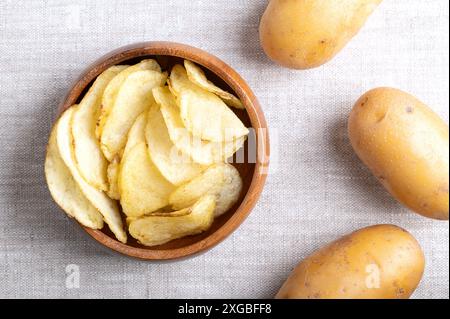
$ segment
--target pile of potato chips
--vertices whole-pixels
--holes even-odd
[[[242,190],[242,180],[238,171],[226,161],[244,144],[249,131],[229,107],[243,108],[241,101],[234,95],[221,89],[208,80],[203,71],[191,61],[184,61],[184,65],[175,65],[169,73],[163,72],[155,60],[149,59],[132,66],[119,65],[111,67],[99,75],[79,104],[66,110],[53,128],[49,142],[45,166],[47,182],[52,196],[65,212],[84,226],[95,229],[102,229],[105,222],[120,242],[127,243],[127,233],[121,213],[125,215],[129,233],[143,245],[152,246],[163,244],[175,239],[200,233],[208,229],[216,217],[225,213],[236,203]]]

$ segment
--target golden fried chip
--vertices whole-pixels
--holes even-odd
[[[123,226],[121,216],[116,202],[108,197],[103,191],[101,191],[87,183],[82,177],[76,166],[74,158],[74,152],[72,146],[72,138],[70,126],[70,122],[74,109],[70,108],[60,117],[56,130],[56,137],[58,149],[62,159],[71,173],[74,179],[80,188],[84,195],[91,203],[102,215],[104,220],[107,224],[118,240],[124,243],[127,241],[127,236]]]
[[[132,72],[125,80],[118,93],[113,107],[109,115],[106,120],[101,136],[101,147],[107,159],[110,161],[114,158],[114,156],[121,153],[126,144],[128,132],[138,116],[149,109],[154,102],[152,91],[153,88],[164,85],[168,75],[155,71],[147,70]]]
[[[106,191],[108,187],[106,173],[108,163],[100,148],[99,142],[95,135],[95,130],[98,114],[100,108],[101,98],[105,88],[108,84],[123,68],[122,66],[113,66],[102,73],[95,81],[78,106],[76,107],[71,120],[71,128],[73,136],[75,162],[83,178],[91,185],[101,190]]]
[[[144,143],[146,142],[145,135],[145,130],[147,123],[147,112],[144,112],[137,117],[128,134],[126,145],[121,158],[125,157],[128,152],[135,146],[140,143]]]
[[[175,187],[164,178],[150,159],[145,143],[139,143],[126,153],[121,162],[119,182],[120,200],[124,213],[129,217],[138,217],[155,211],[168,205],[168,197]]]
[[[153,162],[165,178],[174,185],[179,185],[188,181],[199,175],[199,174],[208,167],[194,163],[190,157],[178,151],[170,139],[167,128],[159,107],[156,105],[151,107],[148,113],[148,121],[146,127],[146,138],[149,154]]]
[[[185,209],[181,211],[167,214],[160,214],[152,216],[146,216],[130,221],[129,230],[131,236],[137,239],[142,244],[148,246],[154,246],[163,244],[176,239],[191,235],[195,235],[203,232],[209,229],[213,222],[214,218],[215,199],[214,196],[204,196],[195,205],[190,208]]]
[[[155,60],[151,59],[146,59],[135,65],[127,67],[121,72],[113,78],[107,86],[103,94],[102,98],[101,109],[96,129],[96,135],[98,140],[100,140],[102,131],[108,117],[113,107],[118,93],[120,88],[130,74],[140,70],[151,70],[161,72],[161,68]]]
[[[184,67],[180,65],[175,65],[171,71],[169,83],[171,91],[176,97],[177,105],[179,106],[182,120],[184,125],[194,136],[207,141],[218,142],[227,142],[232,141],[249,134],[248,130],[241,121],[217,95],[196,85],[190,81]]]
[[[118,156],[116,156],[113,160],[108,166],[107,171],[107,175],[109,187],[107,193],[109,197],[113,199],[118,200],[120,199],[120,194],[118,186],[118,180],[120,164],[120,161]]]
[[[184,65],[186,69],[189,80],[198,86],[210,92],[215,94],[223,100],[227,105],[240,109],[244,109],[242,102],[234,95],[218,87],[208,80],[205,74],[202,69],[191,61],[185,60]]]
[[[202,174],[191,181],[183,185],[177,189],[170,195],[169,200],[170,205],[175,209],[182,209],[190,206],[194,203],[201,197],[205,195],[213,195],[216,199],[215,217],[218,217],[228,211],[238,200],[242,190],[243,183],[238,171],[232,165],[223,163],[225,164],[217,164],[210,167]]]
[[[84,195],[75,181],[66,165],[60,156],[56,140],[56,125],[51,133],[47,150],[45,165],[45,174],[48,186],[51,194],[56,203],[71,217],[75,218],[80,224],[93,229],[99,229],[103,228],[103,217],[98,211],[88,200]]]
[[[153,93],[157,103],[160,105],[161,112],[164,118],[169,134],[169,136],[174,145],[184,154],[188,155],[197,163],[204,165],[210,165],[214,163],[223,162],[233,155],[236,151],[242,147],[246,139],[246,136],[240,138],[235,141],[223,143],[219,143],[204,141],[198,138],[194,138],[186,128],[185,128],[180,116],[178,107],[176,105],[175,99],[167,87],[155,88]]]

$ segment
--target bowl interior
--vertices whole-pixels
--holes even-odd
[[[236,167],[242,177],[243,183],[243,189],[240,197],[238,201],[229,211],[218,218],[216,218],[211,228],[207,231],[198,235],[181,238],[159,246],[149,247],[140,244],[133,238],[129,236],[127,244],[124,245],[117,241],[107,225],[101,230],[96,230],[86,229],[91,236],[100,241],[107,246],[122,253],[136,257],[141,257],[140,253],[131,253],[129,248],[133,247],[140,250],[163,251],[169,251],[187,247],[199,242],[209,237],[223,227],[241,207],[248,193],[255,175],[256,163],[257,156],[251,152],[255,153],[258,146],[257,139],[257,132],[251,130],[250,136],[246,142],[243,149],[239,151],[239,156],[234,155],[232,165]],[[169,71],[176,64],[183,64],[183,58],[167,55],[139,55],[141,56],[125,59],[116,64],[132,65],[137,63],[144,59],[152,58],[158,61],[164,71]],[[220,77],[197,61],[193,61],[201,66],[210,81],[223,89],[235,94],[242,99],[242,92],[237,92]],[[246,127],[253,127],[251,118],[246,110],[241,110],[230,108],[242,121]],[[79,103],[82,98],[89,88],[96,77],[94,77],[85,87],[73,103]],[[103,233],[108,239],[99,240]],[[100,71],[111,65],[104,65]],[[149,259],[155,259],[148,256],[142,258]],[[249,212],[248,210],[243,218],[244,219]]]

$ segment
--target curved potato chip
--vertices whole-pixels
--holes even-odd
[[[73,113],[71,121],[71,128],[73,136],[74,150],[74,158],[77,166],[83,178],[91,185],[101,190],[106,191],[108,187],[106,173],[108,163],[103,155],[98,141],[95,135],[95,129],[102,95],[106,86],[123,68],[122,66],[113,66],[105,71],[97,78]]]
[[[214,215],[217,217],[227,212],[238,200],[242,189],[242,180],[236,168],[229,164],[217,164],[207,169],[203,174],[183,185],[176,190],[170,195],[169,200],[170,205],[175,209],[180,209],[188,207],[194,203],[201,197],[205,195],[214,195],[217,201]]]
[[[146,70],[134,72],[127,77],[120,89],[110,114],[107,118],[101,136],[101,147],[107,159],[110,161],[118,154],[122,151],[126,143],[129,130],[138,116],[143,112],[148,110],[150,106],[154,103],[154,99],[152,93],[153,88],[164,85],[167,77],[167,75],[156,71]]]
[[[108,166],[107,171],[107,175],[109,187],[107,193],[109,197],[113,199],[118,200],[120,199],[120,193],[118,187],[118,180],[120,163],[117,155],[113,160]]]
[[[171,70],[168,82],[169,88],[171,92],[174,96],[178,97],[180,93],[184,90],[191,89],[195,89],[196,87],[194,83],[190,81],[187,75],[187,73],[185,69],[182,65],[178,64],[174,66],[173,66]]]
[[[228,211],[239,199],[243,186],[243,182],[241,177],[239,173],[235,167],[226,163],[226,168],[224,174],[224,178],[223,183],[218,193],[214,193],[216,197],[217,203],[215,211],[215,217],[220,216]],[[207,194],[212,194],[213,192],[211,191]]]
[[[215,94],[223,100],[227,105],[240,109],[245,109],[241,101],[234,95],[216,86],[215,84],[208,80],[205,74],[202,69],[191,61],[185,60],[184,64],[189,80],[198,86],[210,92]]]
[[[56,140],[56,125],[51,133],[47,150],[45,165],[45,174],[48,186],[51,194],[56,203],[65,211],[67,215],[76,219],[81,225],[94,229],[99,229],[103,228],[103,217],[97,210],[88,200],[81,191],[59,153]]]
[[[101,136],[106,120],[110,113],[115,101],[120,88],[130,74],[140,70],[151,70],[161,72],[161,68],[155,60],[151,59],[146,59],[135,65],[127,67],[121,72],[113,78],[107,86],[103,94],[102,99],[100,115],[97,123],[96,132],[97,139],[100,140]]]
[[[128,136],[125,148],[123,153],[122,158],[125,157],[128,152],[135,146],[140,143],[144,143],[146,142],[145,135],[145,130],[147,123],[147,112],[144,112],[138,116],[135,121],[128,134]]]
[[[155,105],[150,108],[148,115],[148,119],[145,131],[149,154],[153,162],[165,178],[174,185],[179,185],[192,179],[200,174],[207,167],[194,163],[190,157],[183,154],[178,151],[170,139],[169,134],[159,107]]]
[[[174,189],[173,185],[164,178],[150,159],[145,143],[140,143],[135,146],[123,157],[120,170],[119,185],[120,194],[123,211],[128,217],[138,217],[155,211],[168,205],[168,198],[170,194]]]
[[[91,203],[102,215],[104,220],[119,241],[126,243],[127,239],[126,233],[124,229],[120,213],[116,202],[108,197],[105,193],[87,183],[82,177],[76,166],[73,151],[71,148],[72,144],[72,138],[70,126],[70,121],[74,109],[71,108],[64,112],[59,120],[57,126],[56,137],[58,149],[62,159],[71,173],[74,179],[80,188],[84,195]]]
[[[169,79],[169,88],[173,94],[177,97],[177,104],[181,111],[181,116],[184,126],[195,136],[208,141],[217,142],[232,141],[243,136],[248,135],[249,131],[243,124],[240,119],[236,116],[218,96],[211,92],[202,88],[191,82],[185,68],[180,65],[175,65],[172,69]]]
[[[235,140],[244,136],[248,135],[249,131],[240,120],[221,99],[212,93],[204,90],[193,90],[188,89],[180,91],[177,101],[179,107],[182,120],[186,128],[195,136],[207,141],[218,142],[227,142]]]
[[[204,196],[193,206],[180,212],[174,212],[172,216],[168,215],[148,216],[136,219],[130,221],[129,230],[131,236],[137,239],[142,244],[148,246],[154,246],[163,244],[173,240],[187,236],[199,234],[209,229],[213,223],[214,217],[215,200],[213,196]]]
[[[164,118],[169,134],[171,140],[178,149],[183,153],[188,155],[197,163],[204,165],[210,165],[219,162],[224,162],[242,147],[247,137],[245,136],[231,142],[219,143],[204,141],[198,138],[194,138],[186,128],[185,128],[180,116],[178,107],[176,105],[175,99],[167,87],[155,88],[153,92],[156,101],[160,106],[161,112]]]

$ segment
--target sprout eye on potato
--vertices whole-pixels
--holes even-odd
[[[280,299],[405,299],[410,297],[420,283],[423,275],[425,263],[423,251],[414,237],[404,230],[396,226],[390,225],[378,225],[362,229],[344,237],[319,250],[301,262],[291,274],[278,293],[276,297]]]
[[[180,64],[170,70],[173,88],[166,87],[168,74],[162,71],[156,60],[148,59],[131,66],[113,66],[100,74],[79,105],[70,108],[64,112],[52,131],[47,152],[45,171],[50,191],[55,200],[66,213],[83,225],[95,229],[102,229],[104,221],[119,241],[127,243],[127,227],[130,235],[146,246],[160,245],[172,240],[207,231],[216,217],[228,211],[239,199],[242,188],[242,181],[238,171],[232,166],[225,163],[245,142],[248,130],[223,101],[234,107],[241,107],[241,102],[233,95],[216,87],[195,64],[188,62],[191,77]],[[216,174],[203,185],[201,190],[192,187],[205,180],[204,173],[214,166],[221,167],[222,174]],[[126,217],[126,225],[122,225],[122,212]],[[183,106],[176,104],[179,97],[183,102]],[[231,134],[223,134],[227,129]]]
[[[389,192],[399,201],[417,213],[434,219],[443,220],[449,220],[449,129],[447,124],[426,105],[411,95],[396,89],[388,88],[379,88],[370,91],[363,95],[356,103],[351,113],[348,125],[350,141],[357,154]]]

